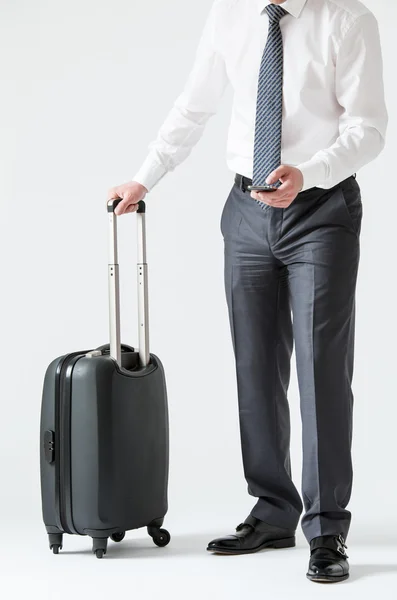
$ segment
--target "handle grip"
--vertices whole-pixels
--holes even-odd
[[[118,199],[110,199],[107,204],[107,211],[113,213],[114,213],[115,208],[119,205],[122,200],[121,198],[116,198]],[[146,211],[146,206],[145,202],[142,200],[138,202],[138,208],[137,213],[145,213]]]

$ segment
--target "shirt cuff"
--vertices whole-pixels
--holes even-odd
[[[325,183],[327,178],[328,170],[328,165],[325,160],[317,157],[295,166],[302,172],[303,178],[303,186],[301,190],[302,192],[312,187],[322,187]]]
[[[167,172],[167,169],[161,164],[160,164],[150,153],[140,168],[133,178],[132,180],[137,182],[143,185],[149,192],[158,183]]]

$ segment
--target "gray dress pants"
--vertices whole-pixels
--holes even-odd
[[[221,223],[225,253],[225,287],[235,359],[243,462],[249,493],[258,499],[251,515],[270,524],[286,528],[296,528],[304,508],[301,526],[308,541],[317,536],[341,533],[346,539],[352,515],[346,508],[350,498],[352,485],[352,465],[351,456],[353,396],[351,388],[353,371],[355,294],[359,257],[359,241],[362,213],[360,189],[355,177],[351,176],[331,189],[313,188],[299,193],[289,208],[260,207],[250,195],[234,184],[223,208]],[[294,341],[299,388],[303,436],[302,500],[291,478],[290,450],[290,417],[287,396],[290,374],[290,361]]]

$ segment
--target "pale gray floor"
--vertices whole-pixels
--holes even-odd
[[[351,557],[351,577],[349,581],[331,586],[310,583],[305,577],[309,549],[302,535],[298,533],[298,546],[293,549],[266,551],[253,555],[224,557],[211,555],[205,551],[207,541],[221,532],[217,531],[194,531],[190,533],[174,530],[171,544],[166,548],[161,549],[154,546],[143,530],[127,534],[125,540],[119,544],[112,543],[105,558],[99,561],[90,553],[90,539],[67,536],[60,556],[53,556],[46,546],[46,539],[41,527],[23,535],[13,536],[12,529],[3,537],[1,563],[0,596],[7,599],[38,598],[42,600],[105,599],[119,597],[154,600],[178,598],[195,599],[213,598],[217,600],[285,598],[318,598],[319,594],[341,598],[371,598],[386,600],[397,598],[397,546],[392,534],[376,534],[361,538],[357,535],[349,540],[348,553]]]

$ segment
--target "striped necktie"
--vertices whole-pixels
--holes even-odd
[[[266,179],[273,170],[280,166],[281,160],[282,101],[283,79],[283,43],[280,25],[280,18],[289,13],[279,5],[270,4],[265,8],[269,17],[269,25],[268,36],[261,63],[259,75],[255,129],[253,172],[253,185],[266,185]],[[266,206],[262,202],[257,201],[259,205]],[[275,187],[279,186],[281,182],[276,182]]]

